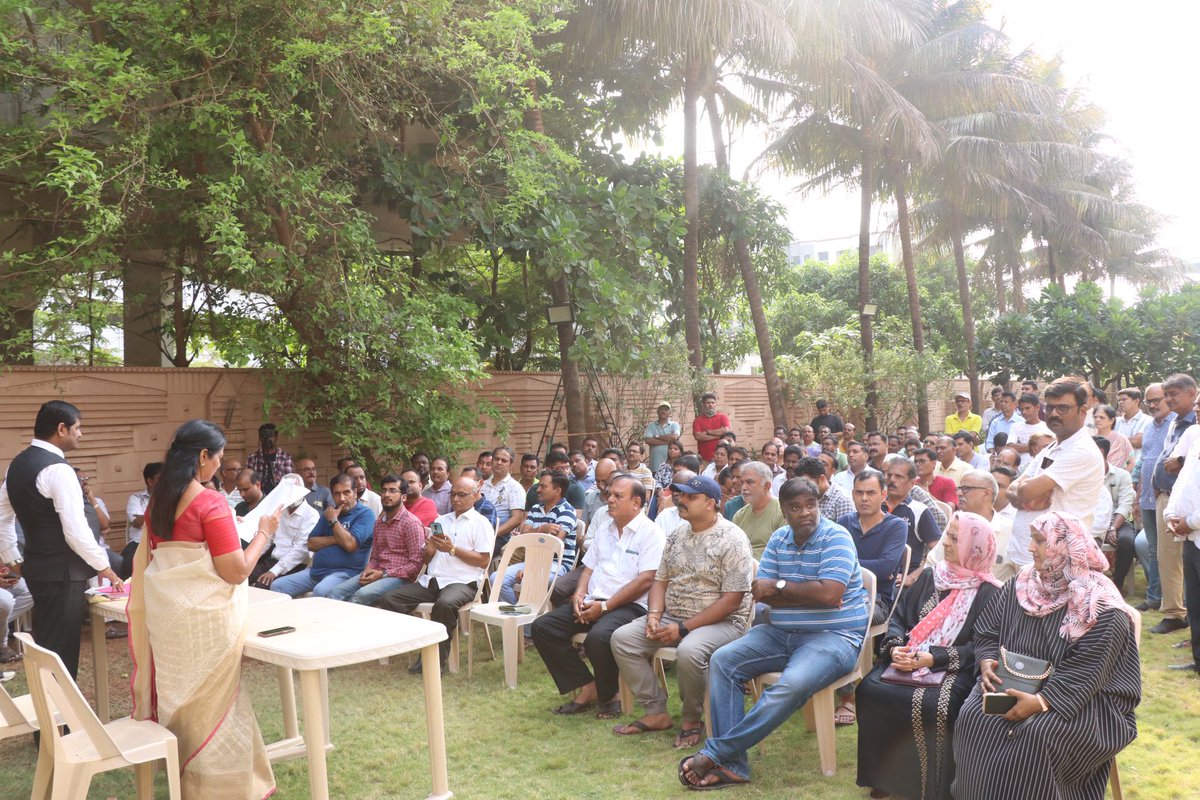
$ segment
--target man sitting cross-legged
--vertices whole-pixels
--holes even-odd
[[[818,487],[806,478],[794,478],[782,485],[779,497],[788,525],[771,536],[752,588],[754,598],[771,606],[770,622],[752,627],[744,636],[717,650],[710,662],[710,685],[713,735],[696,754],[679,762],[678,777],[685,786],[703,788],[750,781],[747,751],[781,725],[816,692],[851,670],[858,656],[867,619],[866,598],[853,542],[848,531],[820,515]],[[748,680],[772,671],[782,672],[779,682],[767,687],[757,702],[747,712],[743,688]]]
[[[359,503],[353,479],[345,473],[340,473],[331,480],[330,487],[334,503],[325,510],[308,537],[308,549],[314,553],[311,566],[301,571],[274,579],[270,586],[271,590],[297,597],[311,591],[316,597],[326,597],[342,582],[363,570],[371,547],[374,522],[374,515],[368,507]]]
[[[375,521],[372,544],[366,566],[361,574],[350,577],[333,589],[329,596],[337,600],[345,600],[364,605],[372,605],[385,594],[413,581],[424,563],[423,554],[426,537],[421,521],[405,507],[404,500],[410,491],[405,479],[390,473],[382,479],[380,497],[382,513]]]
[[[493,527],[474,507],[479,495],[479,485],[474,476],[460,477],[452,484],[449,495],[451,512],[438,517],[434,523],[434,531],[425,544],[422,557],[427,566],[426,571],[415,583],[406,584],[384,595],[377,603],[377,607],[402,613],[410,613],[423,602],[433,602],[431,620],[442,623],[451,637],[455,632],[460,608],[473,600],[492,556],[495,534]],[[445,671],[450,645],[450,638],[440,643],[441,668]],[[413,675],[423,671],[419,657],[409,669]]]
[[[720,514],[720,488],[712,478],[697,477],[671,486],[683,523],[669,534],[650,592],[647,616],[624,625],[612,637],[612,649],[622,676],[647,713],[640,719],[613,729],[620,736],[672,728],[672,719],[667,710],[667,693],[657,680],[652,662],[655,652],[661,647],[677,647],[676,660],[681,703],[681,730],[674,740],[674,748],[694,748],[702,742],[702,711],[710,657],[715,650],[740,636],[748,625],[751,606],[752,557],[747,534]]]
[[[610,479],[607,504],[608,514],[596,524],[591,546],[585,553],[577,587],[570,602],[533,621],[532,639],[562,695],[579,688],[579,696],[554,710],[559,715],[581,714],[601,702],[597,718],[613,719],[619,716],[618,667],[610,647],[611,636],[619,627],[645,615],[647,594],[660,563],[665,538],[662,530],[642,513],[647,493],[638,477],[619,472]],[[584,647],[595,673],[594,677],[573,646],[571,636],[587,632]]]

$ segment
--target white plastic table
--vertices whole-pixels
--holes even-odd
[[[420,649],[421,653],[432,788],[429,800],[442,800],[453,797],[448,785],[438,644],[448,638],[443,625],[416,617],[352,603],[308,596],[285,604],[258,604],[250,606],[244,655],[280,668],[299,671],[304,724],[303,751],[308,758],[310,797],[314,800],[329,800],[326,754],[329,741],[327,674],[329,668],[363,663]],[[257,636],[257,632],[287,625],[297,628],[295,632],[267,638]],[[278,752],[271,759],[301,755],[301,749],[286,741],[273,744],[272,748],[287,747],[286,755]]]
[[[110,600],[89,604],[92,617],[91,632],[97,713],[102,722],[110,722],[111,714],[108,680],[107,642],[105,621],[128,623],[126,604],[129,597],[123,596]],[[284,711],[285,730],[291,730],[290,736],[296,736],[294,687],[289,673],[285,684],[283,672],[279,674],[281,698]],[[278,604],[292,601],[289,595],[255,587],[250,587],[248,600],[249,608],[264,604]]]

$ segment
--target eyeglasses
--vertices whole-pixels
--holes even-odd
[[[455,492],[454,491],[450,492],[450,498],[467,498],[473,496],[475,492]]]
[[[972,490],[990,490],[990,487],[983,487],[967,486],[961,485],[957,487],[957,494],[965,494]]]
[[[1069,404],[1046,404],[1045,409],[1047,414],[1052,413],[1061,416],[1079,408],[1079,405]]]
[[[1147,405],[1153,406],[1158,404],[1165,399],[1161,397],[1156,398],[1146,398],[1145,401]]]

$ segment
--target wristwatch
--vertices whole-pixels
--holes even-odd
[[[787,581],[783,579],[780,579],[774,584],[778,594],[782,594],[786,586]]]
[[[678,628],[680,639],[684,638],[688,635],[689,631],[684,622],[679,622],[677,626]]]
[[[606,614],[608,611],[608,607],[607,600],[600,600],[600,609],[602,614]]]

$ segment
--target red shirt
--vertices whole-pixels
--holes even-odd
[[[695,418],[692,425],[693,434],[721,428],[730,428],[731,424],[728,416],[718,411],[711,418],[702,415]],[[713,461],[716,447],[720,439],[713,439],[708,441],[698,441],[697,450],[702,459],[706,461]]]
[[[936,499],[946,503],[953,508],[957,508],[957,504],[958,498],[956,485],[953,480],[945,476],[935,476],[929,485],[920,484]]]
[[[241,541],[237,532],[234,517],[226,499],[221,493],[210,489],[205,489],[195,497],[175,520],[169,541],[202,542],[208,544],[210,556],[214,557],[241,550]],[[146,531],[149,535],[152,548],[167,540],[155,535],[150,525],[150,508],[146,514]]]
[[[415,502],[409,503],[405,502],[405,508],[420,520],[422,526],[429,527],[438,515],[436,505],[433,501],[426,497],[420,496]]]

